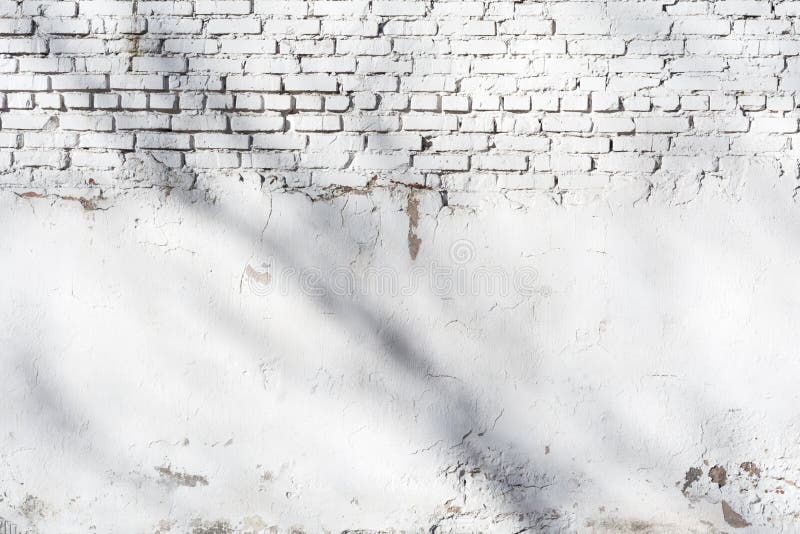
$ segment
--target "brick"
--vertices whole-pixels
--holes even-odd
[[[116,94],[109,94],[99,93],[94,96],[94,107],[98,109],[115,109],[119,108],[120,96]]]
[[[412,96],[410,102],[410,108],[415,111],[438,111],[440,106],[439,100],[439,96],[434,94],[418,94]]]
[[[259,134],[253,136],[253,148],[276,150],[300,150],[305,149],[307,142],[307,136],[295,134]]]
[[[92,93],[64,93],[62,96],[64,106],[69,109],[90,109],[92,106]],[[9,95],[9,107],[13,107],[11,97],[13,95]]]
[[[178,91],[201,91],[205,92],[212,91],[219,91],[223,89],[223,80],[221,76],[215,75],[191,75],[187,76],[169,76],[168,89]]]
[[[727,16],[731,15],[738,16],[763,16],[771,14],[771,8],[770,4],[759,0],[725,0],[715,2],[713,6],[714,12],[720,15]]]
[[[190,167],[209,169],[239,168],[240,163],[239,154],[234,152],[204,151],[194,151],[186,154],[186,165]]]
[[[20,72],[55,73],[63,73],[72,71],[74,68],[73,58],[20,58],[19,63],[19,68]]]
[[[29,113],[27,114],[4,114],[0,115],[0,125],[3,130],[11,129],[32,130],[41,130],[46,129],[50,126],[54,126],[58,123],[55,116],[47,114],[35,114]]]
[[[299,132],[325,132],[340,131],[342,128],[342,120],[340,116],[336,115],[296,115],[289,118],[292,128]]]
[[[167,86],[167,77],[158,75],[144,75],[123,74],[119,75],[109,75],[109,85],[111,89],[128,90],[144,90],[159,91],[164,90]]]
[[[121,17],[133,15],[133,11],[134,3],[129,1],[121,0],[80,0],[78,3],[79,14],[83,16],[119,16]]]
[[[193,14],[193,2],[190,0],[157,0],[153,1],[147,0],[140,0],[137,5],[137,13],[141,15],[167,15],[184,16]]]
[[[178,95],[150,94],[150,101],[148,106],[150,109],[169,110],[174,110],[178,102]]]
[[[421,170],[464,171],[469,169],[469,155],[416,155],[413,159],[413,166]]]
[[[38,54],[47,53],[48,48],[55,53],[59,53],[63,52],[57,45],[60,41],[56,39],[49,41],[50,46],[48,47],[48,41],[39,38],[25,39],[4,39],[0,38],[0,53],[5,54]],[[103,42],[98,40],[86,40],[85,48],[91,49],[93,44],[97,44],[99,49],[99,54],[105,50]]]
[[[261,75],[250,75],[246,76],[238,75],[233,75],[226,78],[226,88],[230,91],[248,91],[271,92],[279,92],[281,89],[281,79],[279,76]]]
[[[549,156],[549,160],[546,162],[542,156],[537,157],[538,161],[534,161],[534,170],[541,171],[547,170],[555,172],[559,175],[566,173],[587,172],[591,170],[592,166],[592,158],[586,155],[564,154],[556,152],[552,152]]]
[[[17,148],[21,146],[21,135],[17,133],[7,132],[2,132],[0,135],[0,147],[7,148]]]
[[[410,166],[410,156],[405,153],[371,154],[362,152],[357,154],[354,161],[354,167],[359,169],[382,170],[394,170],[404,168]]]
[[[254,152],[251,155],[251,167],[256,168],[286,170],[294,170],[297,166],[297,162],[295,154],[285,153],[276,153]]]
[[[419,114],[421,115],[407,115],[403,117],[402,122],[403,129],[408,130],[424,130],[447,131],[453,131],[458,129],[458,121],[457,117],[449,115]]]
[[[230,117],[230,128],[235,132],[258,132],[281,131],[284,129],[285,121],[282,116],[270,115],[256,115],[254,116],[234,116]]]
[[[488,150],[489,144],[487,135],[475,134],[453,134],[451,135],[441,135],[437,136],[432,139],[432,150],[439,152],[445,152],[456,151],[460,152],[477,151],[479,152]]]
[[[561,97],[561,111],[570,111],[589,112],[589,95],[585,94],[571,93]]]
[[[60,18],[43,17],[38,19],[36,23],[38,30],[48,35],[88,35],[90,31],[89,19]],[[0,31],[0,33],[8,33],[6,32]],[[31,33],[30,31],[22,33]]]
[[[442,111],[464,113],[470,111],[470,101],[468,97],[464,96],[458,96],[446,95],[441,97],[441,107]]]
[[[796,133],[798,130],[798,119],[795,117],[757,117],[753,119],[751,126],[751,131],[757,133]]]
[[[70,1],[27,0],[22,1],[22,14],[26,16],[61,17],[74,17],[77,13],[77,3]],[[17,1],[3,0],[1,6],[0,13],[4,16],[13,16],[17,14]]]
[[[308,150],[315,151],[328,151],[332,150],[343,151],[360,151],[364,150],[364,136],[359,134],[347,133],[337,133],[322,133],[308,136]]]
[[[336,92],[338,87],[336,78],[325,75],[310,74],[308,75],[293,75],[284,77],[284,89],[289,92],[306,92],[310,91],[319,92]]]
[[[178,34],[199,34],[202,30],[202,20],[198,19],[180,18],[150,18],[148,21],[148,33],[157,35],[162,34],[172,37]]]
[[[149,72],[182,73],[187,71],[188,65],[187,60],[183,58],[161,57],[133,57],[132,71]]]
[[[478,116],[474,117],[465,117],[460,120],[460,130],[464,132],[485,132],[490,133],[495,131],[496,127],[496,122],[494,117],[488,116]],[[536,130],[538,131],[538,120],[534,119],[526,122],[531,123],[535,123],[537,126]],[[516,124],[524,124],[521,120]]]
[[[351,163],[351,156],[346,153],[338,153],[332,154],[328,151],[322,152],[309,152],[307,151],[300,154],[299,167],[303,168],[324,169],[343,169]],[[356,160],[365,154],[361,153],[356,155]]]
[[[48,88],[48,78],[45,76],[41,76],[25,74],[9,75],[0,75],[0,91],[46,91]]]
[[[346,96],[340,95],[342,96],[329,96],[325,98],[325,109],[329,111],[343,112],[348,110],[350,107],[350,98]]]
[[[35,132],[27,132],[23,134],[23,146],[26,148],[72,148],[78,145],[78,135],[71,133]]]
[[[244,61],[239,59],[221,58],[204,58],[190,58],[188,62],[188,71],[193,72],[230,73],[242,73]]]
[[[481,74],[520,74],[527,71],[530,62],[526,59],[476,59],[473,63],[472,71]]]
[[[90,132],[81,134],[79,143],[80,147],[84,148],[130,150],[134,148],[134,134],[104,133],[96,133]]]
[[[372,150],[413,150],[417,151],[422,150],[422,137],[419,135],[412,135],[404,134],[402,135],[369,135],[367,138],[367,147]]]
[[[87,150],[72,150],[69,155],[70,161],[70,165],[77,167],[81,167],[99,169],[114,169],[119,167],[123,162],[122,154],[115,152],[110,152],[106,150],[102,151],[95,150],[91,151]]]
[[[289,95],[284,95],[270,94],[263,96],[264,107],[268,110],[279,111],[290,111],[293,107],[294,96]]]
[[[602,137],[559,137],[554,140],[554,147],[557,151],[569,153],[582,153],[597,154],[610,152],[610,138]]]
[[[318,33],[330,36],[347,36],[374,37],[378,35],[379,28],[377,22],[373,20],[361,21],[337,20],[326,20],[323,21],[321,28]],[[391,30],[387,30],[388,23],[384,28],[384,33],[389,34]]]
[[[123,92],[120,96],[120,107],[129,110],[143,110],[147,108],[147,94],[142,92]]]
[[[673,27],[673,34],[698,35],[707,35],[724,36],[730,34],[730,24],[726,19],[694,17],[688,17],[678,20],[676,20]]]
[[[372,57],[358,59],[358,72],[361,74],[386,73],[405,74],[411,73],[413,69],[413,62],[409,61],[400,61],[393,59],[378,58]]]
[[[618,58],[609,61],[609,68],[610,72],[617,72],[626,73],[630,72],[653,73],[659,73],[663,69],[664,63],[663,59],[659,58]]]
[[[224,115],[214,114],[206,114],[202,115],[178,115],[173,117],[171,123],[171,127],[173,131],[195,131],[199,132],[208,131],[225,131],[227,127],[227,119]]]
[[[187,150],[191,148],[191,135],[187,134],[163,133],[146,133],[136,133],[136,148],[168,150]]]
[[[338,171],[315,171],[313,174],[313,183],[320,187],[362,187],[366,186],[370,176],[364,173],[358,173]]]
[[[295,73],[300,72],[300,64],[296,59],[278,58],[254,58],[246,60],[245,67],[245,71],[249,73],[256,73],[260,74],[267,73],[280,74]]]
[[[550,149],[550,139],[546,137],[522,136],[518,136],[506,134],[501,134],[494,137],[495,147],[500,150],[505,150],[531,152],[544,152]]]
[[[248,0],[196,0],[194,12],[199,15],[209,14],[218,15],[246,15],[251,13],[251,2]]]
[[[238,110],[261,111],[263,108],[263,99],[261,94],[238,94],[235,99],[235,108]]]
[[[601,112],[618,111],[620,108],[620,102],[619,95],[611,93],[603,93],[595,92],[590,95],[591,109],[596,112]]]
[[[382,56],[391,53],[392,49],[392,42],[387,40],[363,39],[337,39],[336,44],[336,53],[346,55],[355,55]]]
[[[369,0],[317,0],[311,4],[311,14],[319,16],[363,16],[367,14],[369,10]]]
[[[626,48],[625,41],[621,39],[582,39],[568,42],[568,50],[570,54],[585,55],[607,55],[616,56],[625,54]]]
[[[540,35],[538,36],[552,35],[554,31],[554,21],[549,19],[526,17],[502,22],[499,27],[499,34],[524,35]]]
[[[689,127],[689,122],[687,118],[681,117],[640,117],[634,119],[635,126],[637,132],[648,133],[675,133],[688,131]]]
[[[308,2],[297,0],[255,0],[254,5],[254,14],[275,15],[299,18],[305,16],[308,12]]]
[[[117,114],[114,116],[116,128],[120,130],[166,130],[170,128],[170,116],[165,114],[147,113],[131,113],[127,114]]]
[[[213,19],[208,21],[207,28],[207,32],[212,35],[219,34],[256,34],[261,33],[261,20],[254,18],[248,18],[246,19]]]
[[[108,78],[104,75],[98,75],[69,74],[65,75],[55,75],[50,77],[51,86],[53,90],[101,90],[108,89]]]
[[[559,132],[586,132],[591,130],[592,126],[592,119],[586,116],[576,115],[547,115],[542,121],[542,128],[544,131]]]
[[[272,39],[252,38],[254,39],[242,38],[236,39],[214,39],[212,42],[219,45],[222,52],[226,54],[274,54],[277,50],[277,44],[276,40]]]
[[[488,55],[505,54],[508,49],[506,42],[501,40],[475,39],[471,40],[454,40],[450,42],[451,53],[461,55]]]
[[[571,18],[564,17],[562,18],[557,18],[555,22],[555,34],[580,35],[606,35],[610,33],[610,22],[601,18]]]
[[[372,11],[374,15],[383,16],[424,16],[427,10],[425,2],[419,1],[391,0],[373,0],[372,5]]]
[[[292,97],[295,103],[295,109],[299,111],[322,111],[324,104],[323,96],[317,95],[300,94]]]
[[[483,170],[512,171],[525,171],[528,167],[527,157],[522,155],[500,154],[486,155],[488,154],[475,155],[472,160],[473,166],[478,169]]]
[[[635,124],[633,119],[625,117],[596,117],[594,120],[595,127],[598,132],[613,133],[627,133],[635,131]]]
[[[396,131],[400,129],[400,120],[398,116],[392,115],[347,115],[343,117],[343,127],[345,131],[366,132],[385,132]]]
[[[306,72],[318,73],[321,72],[331,73],[348,72],[355,72],[356,68],[356,60],[352,57],[331,57],[329,58],[303,58],[301,61],[301,71]]]
[[[14,162],[16,166],[23,167],[45,167],[59,169],[64,169],[67,165],[67,155],[65,151],[57,150],[18,150],[14,152]]]

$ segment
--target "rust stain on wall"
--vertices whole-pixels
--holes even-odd
[[[408,246],[409,254],[412,260],[416,259],[422,241],[417,232],[419,221],[419,200],[412,190],[408,193],[407,208],[407,212],[409,221],[408,234]]]

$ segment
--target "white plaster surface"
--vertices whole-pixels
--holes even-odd
[[[444,206],[439,192],[385,184],[325,197],[224,174],[201,180],[193,187],[115,189],[88,203],[72,195],[4,190],[0,196],[0,375],[0,516],[20,529],[36,532],[344,532],[728,532],[747,523],[744,532],[797,532],[798,474],[797,404],[800,219],[793,198],[795,183],[765,163],[730,179],[708,179],[688,196],[673,188],[649,189],[634,181],[595,194],[451,194]],[[341,280],[361,276],[375,268],[399,283],[397,289],[345,291]],[[517,281],[502,295],[469,283],[479,271]],[[423,281],[412,291],[403,291],[414,276]],[[434,288],[426,282],[433,271],[441,274]]]

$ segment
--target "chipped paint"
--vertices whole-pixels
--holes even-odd
[[[208,481],[205,476],[185,473],[173,471],[171,466],[154,467],[154,469],[158,472],[162,479],[168,482],[187,487],[195,487],[199,485],[204,486],[208,486]]]
[[[419,201],[415,195],[414,190],[410,190],[408,194],[407,206],[406,210],[408,215],[408,248],[409,254],[412,260],[416,259],[422,242],[418,234],[419,218]]]

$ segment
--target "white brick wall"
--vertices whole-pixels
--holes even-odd
[[[439,184],[443,174],[456,174],[446,184],[469,184],[473,171],[509,188],[535,188],[555,182],[560,169],[577,168],[568,151],[549,154],[546,165],[537,164],[533,154],[549,147],[590,147],[577,167],[602,183],[609,173],[717,172],[720,156],[750,156],[792,148],[798,128],[795,95],[798,84],[797,2],[775,0],[685,1],[465,1],[197,0],[193,1],[23,0],[3,2],[0,23],[0,130],[11,135],[31,130],[72,132],[78,138],[53,154],[31,154],[40,147],[25,135],[19,145],[0,148],[6,169],[46,166],[105,169],[137,152],[176,151],[170,158],[190,174],[211,167],[291,170],[313,185],[304,139],[324,134],[361,141],[340,145],[330,168],[362,176],[395,179],[397,174],[417,170],[429,184]],[[681,144],[697,147],[708,161],[698,166],[677,163]],[[83,148],[114,155],[110,158],[89,158]],[[482,133],[481,142],[455,136]],[[336,185],[328,175],[320,186]]]

